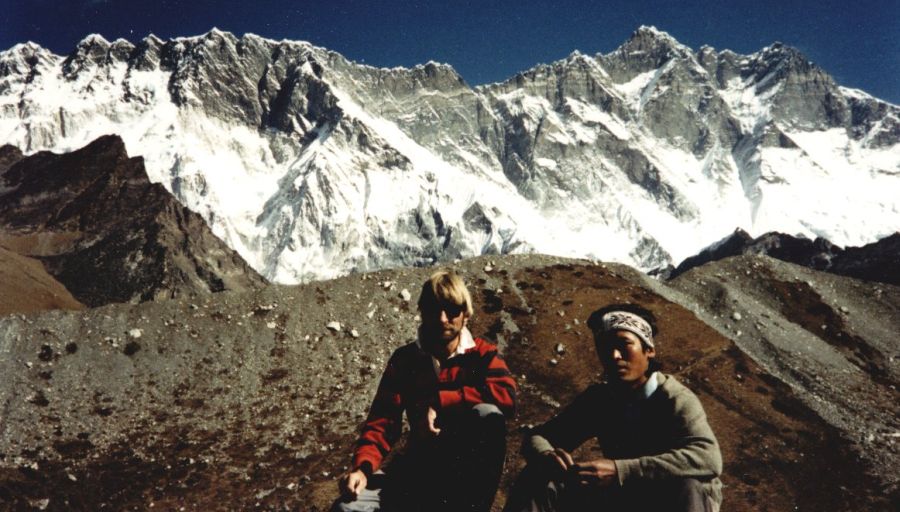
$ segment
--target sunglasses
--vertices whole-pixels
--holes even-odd
[[[446,314],[448,318],[456,318],[466,310],[465,305],[449,304],[438,304],[424,305],[422,308],[423,313],[428,314],[436,314],[442,311]]]

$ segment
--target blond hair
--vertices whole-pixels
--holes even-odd
[[[431,275],[429,279],[423,284],[418,303],[419,311],[444,304],[452,304],[463,308],[467,317],[471,317],[474,311],[471,296],[462,278],[454,272],[446,270],[439,270]]]

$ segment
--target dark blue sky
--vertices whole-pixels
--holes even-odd
[[[379,1],[327,0],[323,1],[145,0],[0,0],[0,49],[29,39],[63,55],[88,33],[99,33],[110,40],[120,37],[135,41],[151,32],[163,38],[203,34],[214,26],[240,35],[248,31],[268,38],[304,40],[340,52],[351,59],[379,66],[409,66],[431,60],[449,63],[472,85],[502,80],[534,65],[563,58],[575,49],[589,54],[609,52],[622,44],[639,25],[654,25],[695,50],[704,44],[750,54],[777,40],[798,48],[843,85],[858,88],[900,105],[900,1],[896,0],[782,0],[656,1],[620,0],[591,2],[568,0],[551,1]]]

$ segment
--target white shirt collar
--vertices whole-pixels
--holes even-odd
[[[641,389],[641,394],[643,398],[648,398],[655,392],[659,385],[658,380],[657,372],[653,372],[649,377],[647,381]]]
[[[476,344],[472,335],[468,328],[464,326],[460,333],[460,340],[454,353],[450,355],[448,359],[464,354],[468,350],[474,348]],[[431,356],[433,365],[436,375],[439,375],[441,366],[439,360],[433,356]],[[416,343],[419,348],[424,350],[420,341],[417,337]]]

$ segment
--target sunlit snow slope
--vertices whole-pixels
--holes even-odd
[[[705,47],[695,52],[655,29],[642,26],[620,49],[605,55],[587,56],[576,53],[561,61],[526,71],[505,82],[471,89],[448,65],[430,63],[412,68],[379,69],[350,62],[338,54],[301,42],[268,40],[248,34],[240,39],[216,29],[202,36],[164,41],[151,36],[134,45],[122,39],[111,43],[95,35],[85,38],[70,56],[57,56],[29,42],[0,53],[0,143],[15,144],[26,152],[73,150],[106,133],[121,134],[131,155],[143,155],[152,180],[162,183],[185,205],[201,214],[219,235],[267,278],[286,284],[373,268],[434,263],[477,254],[533,251],[620,261],[646,269],[678,262],[740,227],[755,236],[772,230],[827,238],[840,245],[861,245],[900,229],[900,108],[841,86],[795,50],[776,44],[748,57]]]

